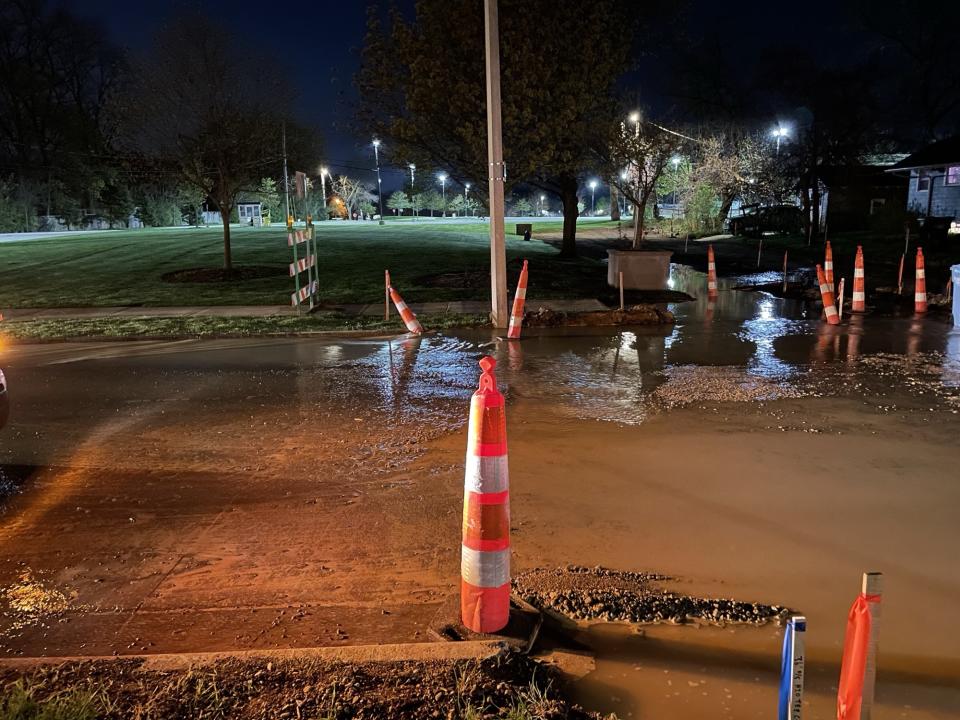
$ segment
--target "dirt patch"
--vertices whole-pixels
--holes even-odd
[[[718,625],[734,623],[760,625],[772,620],[780,620],[787,612],[787,608],[727,599],[697,598],[665,590],[656,583],[670,578],[657,574],[616,571],[601,567],[588,568],[576,566],[554,569],[538,569],[521,574],[513,582],[515,591],[527,602],[535,607],[556,612],[569,618],[582,621],[596,620],[638,623],[684,623],[697,622]]]
[[[413,279],[414,284],[424,287],[454,289],[476,289],[489,287],[490,279],[488,270],[465,270],[460,272],[452,272],[420,276]]]
[[[286,268],[279,266],[252,265],[235,267],[229,271],[222,268],[189,268],[166,273],[161,276],[161,281],[169,283],[213,283],[250,280],[277,277],[287,274]]]
[[[43,707],[69,695],[94,707],[96,718],[150,717],[157,720],[202,717],[253,720],[280,718],[369,719],[444,718],[544,718],[598,718],[565,700],[555,671],[517,652],[508,651],[480,661],[449,661],[348,664],[307,661],[229,660],[212,666],[180,671],[145,670],[140,660],[79,662],[38,669],[23,676],[10,671],[0,675],[0,708],[24,696]]]
[[[524,325],[528,327],[558,327],[563,326],[574,327],[593,326],[650,325],[671,324],[675,322],[673,314],[669,311],[660,309],[652,305],[637,305],[623,310],[618,310],[586,312],[560,312],[541,307],[535,311],[527,312],[524,318]]]

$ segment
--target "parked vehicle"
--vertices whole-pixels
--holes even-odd
[[[9,415],[9,400],[6,379],[2,370],[0,370],[0,430],[6,425]]]
[[[802,230],[802,211],[798,206],[784,204],[768,206],[750,205],[743,206],[741,214],[728,219],[729,230],[732,234],[758,237],[765,233],[775,232],[784,233],[796,233]]]

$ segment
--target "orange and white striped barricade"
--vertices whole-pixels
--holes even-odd
[[[478,390],[471,396],[466,459],[461,558],[461,621],[469,630],[481,633],[492,633],[503,629],[509,621],[510,589],[509,485],[505,409],[504,397],[497,389],[494,371],[496,362],[492,357],[486,356],[479,361],[482,371]]]
[[[830,287],[832,293],[835,291],[835,286],[833,256],[832,246],[830,242],[826,240],[825,253],[824,270],[826,282]]]
[[[818,283],[820,288],[824,311],[828,323],[832,325],[838,325],[840,321],[838,315],[832,288],[826,281],[825,274],[821,266],[817,263],[816,268]]]
[[[423,333],[423,329],[416,316],[405,303],[399,293],[391,286],[389,289],[390,296],[400,316],[409,332],[418,335]]]
[[[508,333],[507,337],[511,339],[519,339],[521,334],[522,325],[524,316],[524,309],[528,279],[528,261],[524,260],[522,269],[520,275],[509,322]]]
[[[848,617],[840,675],[837,706],[837,720],[870,720],[874,698],[877,656],[877,646],[882,594],[882,573],[863,573],[861,592],[851,607]]]
[[[708,245],[708,267],[707,278],[708,298],[716,298],[718,294],[717,276],[716,269],[715,257],[713,248],[712,245]]]
[[[925,275],[925,263],[922,248],[918,246],[916,257],[915,312],[918,314],[926,313],[928,308]]]
[[[307,299],[312,297],[317,291],[318,285],[317,281],[311,281],[291,295],[291,305],[295,307],[306,301]]]
[[[861,313],[865,312],[865,284],[864,261],[862,246],[857,246],[855,262],[851,311],[855,313]]]
[[[299,259],[294,262],[289,264],[289,274],[291,278],[298,274],[315,266],[316,260],[316,255],[311,255]]]

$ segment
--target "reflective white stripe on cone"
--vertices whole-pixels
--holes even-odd
[[[855,260],[854,279],[851,308],[852,312],[860,313],[865,311],[865,284],[864,261],[862,246],[858,246]]]
[[[825,258],[824,266],[825,282],[829,285],[831,292],[835,292],[835,285],[833,261],[833,253],[830,241],[826,241]]]
[[[717,277],[714,251],[712,245],[708,245],[708,285],[708,298],[716,298],[718,293]]]

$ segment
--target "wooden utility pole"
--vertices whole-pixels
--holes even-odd
[[[485,10],[485,35],[486,85],[489,177],[491,276],[491,320],[495,328],[506,328],[508,324],[504,219],[504,173],[501,114],[500,69],[498,15],[497,0],[484,0]]]

